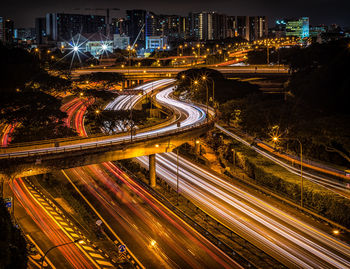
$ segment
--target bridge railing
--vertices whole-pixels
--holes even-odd
[[[18,151],[12,152],[4,152],[4,149],[0,154],[0,159],[18,158],[35,156],[39,157],[45,155],[63,153],[76,151],[85,150],[96,148],[101,148],[118,145],[125,145],[138,142],[145,141],[152,139],[166,137],[171,135],[180,134],[188,131],[189,130],[194,130],[202,128],[212,126],[214,121],[208,121],[207,123],[205,119],[200,122],[190,125],[162,132],[157,132],[153,134],[143,134],[141,133],[137,135],[132,137],[122,138],[110,138],[105,141],[82,143],[77,144],[54,147],[45,148],[34,150],[29,150],[18,148]]]

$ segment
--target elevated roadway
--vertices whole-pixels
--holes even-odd
[[[169,67],[163,67],[157,68],[153,67],[135,68],[96,68],[76,69],[72,74],[73,77],[77,77],[84,74],[88,74],[94,72],[114,72],[123,73],[127,79],[152,79],[169,78],[173,78],[180,72],[192,68],[197,68],[206,67],[217,70],[224,74],[224,76],[229,77],[233,75],[236,76],[242,76],[247,77],[259,75],[266,76],[289,76],[289,67],[281,65],[280,66],[266,65],[255,65],[253,66],[200,66],[175,68]]]
[[[128,133],[123,133],[111,136],[104,136],[84,138],[78,138],[70,140],[57,140],[49,143],[41,142],[14,147],[4,148],[0,150],[0,172],[2,177],[8,178],[46,173],[53,170],[68,168],[98,163],[147,155],[164,152],[168,150],[168,145],[172,144],[178,146],[203,133],[213,126],[212,122],[207,120],[205,112],[198,106],[171,99],[170,96],[174,87],[169,88],[157,94],[156,99],[158,103],[170,109],[176,109],[185,116],[178,121],[156,129],[144,131],[140,130],[132,136]],[[168,80],[167,83],[172,83],[172,80]],[[157,144],[162,146],[156,147]]]

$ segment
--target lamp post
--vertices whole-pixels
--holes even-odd
[[[205,83],[206,85],[206,108],[207,120],[208,122],[208,101],[209,103],[208,97],[209,99],[208,92],[208,87],[207,83]],[[206,76],[202,76],[202,80],[204,81],[206,80]]]
[[[300,169],[301,185],[301,199],[300,204],[302,208],[303,206],[303,167],[302,150],[302,144],[298,138],[286,138],[289,140],[294,140],[298,142],[300,147]],[[273,141],[276,143],[279,139],[280,138],[276,137],[277,136],[273,137]]]
[[[81,243],[84,241],[81,239],[76,239],[76,240],[69,242],[54,246],[48,249],[45,253],[42,259],[41,264],[41,268],[43,268],[43,265],[45,258],[50,251],[56,248],[67,245],[72,244]]]
[[[213,105],[214,107],[215,92],[215,86],[214,79],[206,76],[203,76],[202,79],[204,80],[208,79],[212,81],[212,97]]]
[[[267,52],[267,65],[269,65],[269,61],[270,63],[269,58],[269,45],[266,46]]]
[[[133,127],[133,122],[132,117],[133,117],[132,113],[133,109],[131,107],[130,110],[130,140],[132,143],[132,139]]]

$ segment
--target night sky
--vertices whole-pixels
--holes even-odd
[[[156,13],[185,15],[190,11],[202,11],[206,10],[215,11],[229,15],[265,15],[269,17],[269,23],[272,27],[274,19],[279,18],[295,16],[309,16],[311,25],[336,23],[342,26],[350,26],[350,0],[253,0],[175,0],[171,1],[167,0],[135,0],[131,1],[101,0],[32,0],[8,0],[1,5],[0,16],[13,19],[15,22],[15,27],[33,27],[35,17],[42,17],[49,12],[83,13],[87,13],[87,11],[72,10],[75,8],[119,8],[122,10],[112,12],[111,15],[120,16],[124,16],[126,9],[147,9]],[[95,14],[105,15],[102,11],[98,11]]]

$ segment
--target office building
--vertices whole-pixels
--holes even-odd
[[[226,39],[224,38],[228,37],[228,18],[225,14],[213,13],[212,16],[212,23],[213,39],[217,40],[222,39]]]
[[[2,17],[0,17],[0,40],[5,43],[13,43],[14,41],[14,21],[13,21],[10,19],[5,19]]]
[[[291,36],[303,38],[309,37],[309,18],[307,17],[300,17],[302,18],[290,19],[286,20],[286,27],[285,25],[286,37]]]
[[[14,39],[17,41],[27,41],[34,40],[35,38],[35,28],[18,28],[14,29]]]
[[[105,16],[91,15],[74,14],[52,13],[48,13],[46,16],[46,33],[48,37],[52,40],[57,41],[69,40],[77,34],[89,34],[100,33],[106,36],[106,21]]]
[[[112,35],[117,34],[122,35],[126,35],[127,33],[127,22],[125,18],[112,18],[111,22],[110,29]]]
[[[246,38],[248,41],[252,41],[262,39],[268,37],[268,25],[267,18],[264,16],[250,16],[249,19],[249,26],[246,33]]]
[[[127,16],[126,21],[127,19],[127,34],[130,38],[130,43],[133,44],[137,44],[141,47],[145,47],[145,39],[147,35],[151,35],[152,29],[150,25],[151,24],[152,26],[152,19],[154,19],[151,14],[150,14],[145,10],[127,10],[126,12]]]
[[[323,34],[327,33],[328,29],[329,28],[325,25],[320,25],[316,26],[310,26],[309,31],[309,33],[310,37],[314,38],[318,38],[317,37],[322,35]]]
[[[36,43],[40,45],[46,43],[47,43],[46,25],[46,18],[42,17],[44,18],[36,18],[35,21],[35,29]]]
[[[213,16],[214,12],[202,12],[200,13],[199,14],[199,39],[202,40],[213,40]]]
[[[188,39],[194,40],[198,40],[199,38],[199,13],[194,13],[190,12],[188,16],[188,26],[189,24],[188,31]]]
[[[150,51],[154,51],[155,49],[159,49],[166,50],[168,47],[167,42],[167,38],[164,36],[150,36],[146,37],[146,50]]]
[[[3,19],[4,21],[3,17],[0,17],[0,41],[3,42],[4,40],[4,32],[3,34],[4,30],[4,24]]]
[[[104,35],[100,33],[96,33],[92,34],[77,34],[67,41],[58,42],[59,46],[63,48],[67,51],[74,51],[74,45],[79,48],[79,53],[84,53],[88,58],[90,53],[93,57],[98,58],[102,55],[113,52],[114,40],[110,40]]]
[[[123,35],[118,34],[114,34],[114,38],[113,43],[114,49],[127,49],[127,48],[130,44],[130,37]]]

